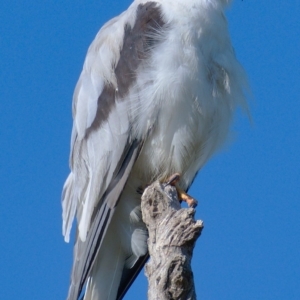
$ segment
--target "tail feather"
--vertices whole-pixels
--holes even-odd
[[[62,217],[63,221],[62,232],[66,242],[69,242],[70,237],[70,233],[77,206],[77,201],[73,201],[75,200],[73,196],[73,186],[74,178],[73,173],[70,173],[65,183],[63,188],[62,199],[62,212],[63,210]]]
[[[101,249],[98,255],[90,275],[86,289],[85,294],[84,300],[115,300],[117,296],[118,289],[122,275],[125,259],[125,255],[119,241],[114,236],[110,239],[109,235],[105,242],[106,246]],[[109,246],[106,245],[109,243]]]

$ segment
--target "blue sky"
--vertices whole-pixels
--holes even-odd
[[[243,114],[238,113],[232,131],[230,142],[202,170],[189,193],[199,200],[196,217],[205,221],[205,227],[194,251],[193,267],[198,298],[207,300],[240,299],[300,299],[300,195],[299,190],[300,164],[300,102],[300,36],[299,1],[266,0],[262,1],[236,0],[228,12],[228,16],[232,40],[238,57],[248,74],[252,95],[250,100],[253,119],[252,125]],[[130,0],[114,1],[61,1],[3,0],[0,4],[0,78],[1,84],[0,117],[0,218],[2,231],[0,237],[0,278],[2,299],[64,299],[67,293],[72,257],[72,243],[65,244],[61,235],[61,210],[60,199],[61,189],[68,172],[69,143],[71,130],[71,102],[73,90],[81,70],[87,48],[97,32],[104,22],[126,9]],[[146,299],[146,281],[142,273],[125,299]]]

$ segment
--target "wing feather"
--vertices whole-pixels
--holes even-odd
[[[136,136],[137,129],[132,127],[136,119],[131,114],[137,107],[138,96],[131,95],[131,89],[135,84],[137,71],[142,61],[147,59],[148,53],[146,47],[153,46],[154,38],[148,34],[153,33],[153,28],[158,28],[164,24],[161,17],[161,13],[155,2],[148,2],[140,5],[137,1],[128,10],[102,27],[89,49],[80,78],[75,89],[73,101],[73,117],[74,121],[72,133],[70,163],[71,172],[65,184],[62,197],[63,215],[63,232],[66,241],[69,241],[71,225],[76,212],[79,226],[74,250],[74,260],[69,291],[68,299],[73,300],[77,299],[88,277],[125,184],[142,147],[147,134]],[[138,263],[136,268],[132,269],[130,276],[134,278],[142,265]],[[122,285],[127,289],[133,280],[122,278]]]
[[[77,299],[78,295],[81,291],[99,250],[104,236],[120,195],[125,185],[133,165],[137,158],[143,143],[141,143],[136,140],[127,145],[125,148],[124,154],[115,170],[113,178],[110,183],[101,200],[95,210],[95,213],[92,224],[85,242],[82,242],[81,239],[77,239],[74,250],[74,264],[72,274],[72,282],[69,291],[68,299]]]
[[[119,161],[121,154],[112,154],[118,144],[121,153],[130,133],[128,116],[126,113],[121,115],[120,109],[115,109],[114,115],[110,110],[115,103],[115,91],[117,84],[115,73],[115,66],[119,59],[123,40],[125,23],[127,19],[134,21],[134,17],[128,18],[128,14],[133,14],[132,9],[109,21],[99,32],[89,48],[82,71],[74,92],[73,103],[73,117],[74,121],[71,142],[70,164],[71,172],[65,184],[62,196],[63,216],[63,232],[66,241],[69,241],[70,231],[76,209],[79,224],[82,218],[86,218],[82,223],[92,215],[91,211],[101,197],[100,189],[104,192],[106,183],[101,180],[108,169],[109,171],[105,181],[109,183],[114,169],[112,165],[114,161]],[[98,122],[104,121],[101,127],[90,130],[87,137],[87,131],[98,118]],[[84,240],[89,224],[85,226],[82,225],[80,235]],[[108,112],[105,117],[96,115],[100,111]],[[107,90],[111,91],[108,95]]]

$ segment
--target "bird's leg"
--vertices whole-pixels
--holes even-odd
[[[181,201],[185,201],[188,205],[190,207],[196,207],[198,203],[195,199],[188,195],[185,191],[180,188],[177,184],[180,179],[180,174],[178,173],[174,173],[176,174],[171,175],[167,181],[166,184],[172,185],[172,186],[176,187],[177,192],[179,200]]]

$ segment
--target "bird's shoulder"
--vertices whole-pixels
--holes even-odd
[[[95,120],[98,112],[108,113],[109,108],[113,105],[117,98],[123,99],[129,89],[130,85],[134,84],[135,74],[141,62],[147,58],[147,52],[151,48],[157,34],[157,29],[163,27],[164,22],[161,10],[161,4],[157,1],[134,1],[130,7],[118,16],[110,20],[101,28],[89,47],[84,61],[83,68],[76,86],[73,97],[73,108],[74,130],[77,137],[77,141],[81,141],[86,135],[88,129],[95,124]],[[101,113],[98,117],[98,122],[102,120],[106,117]]]

